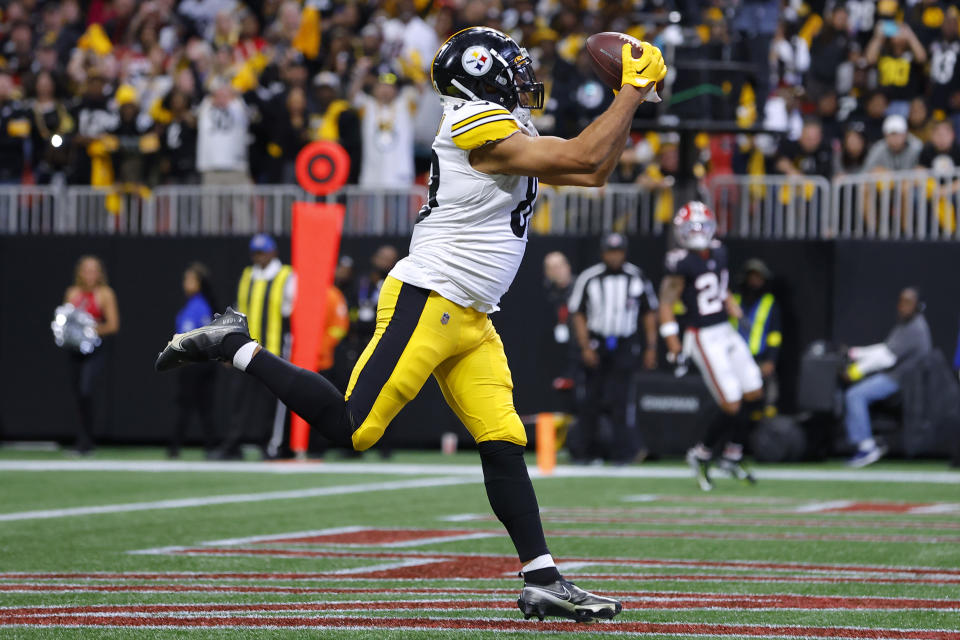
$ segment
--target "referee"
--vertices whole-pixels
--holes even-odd
[[[579,390],[580,414],[578,434],[571,443],[571,453],[575,461],[585,462],[602,458],[617,463],[629,463],[646,453],[635,425],[635,412],[632,408],[633,396],[633,376],[641,346],[639,339],[641,319],[645,336],[642,365],[649,370],[657,366],[656,348],[657,334],[656,313],[658,302],[651,282],[645,278],[640,268],[626,261],[627,240],[621,233],[610,233],[602,241],[602,262],[587,269],[577,279],[568,304],[583,366],[584,383]],[[603,416],[608,420],[609,427],[602,427]]]

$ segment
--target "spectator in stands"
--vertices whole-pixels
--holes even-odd
[[[402,188],[408,187],[414,180],[414,129],[413,116],[416,109],[419,91],[412,87],[401,87],[398,75],[386,67],[377,70],[369,94],[362,89],[369,81],[373,62],[369,59],[362,59],[358,61],[348,96],[360,113],[363,149],[359,181],[362,186]]]
[[[117,333],[120,322],[116,295],[108,283],[105,269],[101,260],[97,256],[87,255],[79,258],[74,271],[74,283],[65,292],[63,301],[90,314],[97,323],[97,333],[103,339]],[[94,398],[106,359],[107,344],[102,344],[91,353],[69,352],[71,384],[76,400],[79,417],[78,432],[73,451],[80,455],[89,455],[93,450],[95,442],[95,413]]]
[[[940,34],[940,30],[945,20],[945,14],[952,6],[948,8],[943,6],[948,3],[943,3],[938,0],[919,0],[904,11],[905,17],[922,45],[929,50],[930,45]]]
[[[185,434],[194,415],[199,419],[204,435],[206,453],[208,457],[214,452],[216,431],[214,417],[215,384],[219,365],[213,361],[193,367],[184,367],[178,370],[176,405],[177,410],[173,433],[167,451],[169,458],[178,458]],[[209,323],[213,319],[214,310],[219,308],[215,298],[208,268],[203,263],[195,262],[190,265],[183,274],[182,288],[187,301],[177,314],[175,321],[175,333],[184,333]]]
[[[839,118],[839,106],[837,93],[832,90],[824,90],[816,101],[817,107],[817,118],[821,125],[823,144],[832,149],[838,147],[843,137],[844,125]]]
[[[328,140],[340,143],[350,156],[350,172],[347,183],[356,184],[359,178],[362,161],[362,144],[359,119],[356,112],[347,101],[340,98],[340,79],[333,71],[323,71],[314,78],[313,100],[310,107],[309,128],[311,140]]]
[[[20,81],[28,74],[34,58],[34,38],[30,23],[25,22],[14,22],[7,39],[2,48],[2,54],[6,61],[5,69]]]
[[[906,288],[900,293],[897,308],[897,322],[884,342],[868,346],[851,348],[848,354],[853,363],[845,371],[845,377],[853,384],[845,391],[845,426],[848,439],[856,448],[856,453],[848,460],[848,466],[861,467],[875,462],[886,453],[886,447],[877,444],[872,434],[869,412],[870,404],[890,397],[900,389],[900,379],[911,366],[932,349],[930,330],[922,311],[918,291],[913,288]]]
[[[894,114],[887,117],[884,122],[883,127],[884,139],[875,143],[869,150],[865,163],[864,170],[877,172],[888,171],[901,171],[913,169],[917,166],[922,145],[919,141],[909,135],[906,120],[903,116]]]
[[[867,46],[864,55],[868,63],[877,66],[878,76],[877,85],[887,96],[890,101],[887,114],[896,114],[906,117],[909,110],[909,99],[921,92],[924,83],[923,66],[927,60],[927,53],[909,25],[896,19],[898,8],[896,0],[880,0],[878,7],[879,19],[875,27],[873,36]]]
[[[738,291],[734,296],[742,311],[742,318],[730,318],[732,322],[747,344],[760,369],[763,378],[765,414],[774,416],[779,396],[779,389],[776,374],[776,368],[782,343],[781,318],[780,308],[771,289],[772,272],[762,260],[754,258],[745,262],[741,275]],[[750,416],[753,421],[759,420],[761,416]]]
[[[675,211],[673,190],[680,175],[680,151],[677,139],[665,135],[660,138],[660,146],[653,161],[648,164],[643,172],[636,178],[635,182],[654,194],[654,202],[653,211],[654,219],[662,223],[669,223],[672,219]]]
[[[919,165],[939,174],[950,175],[960,166],[960,147],[957,143],[953,123],[948,120],[940,120],[933,125],[930,140],[923,148],[919,157]]]
[[[155,131],[152,119],[146,114],[140,114],[137,92],[131,85],[124,84],[117,89],[114,100],[120,116],[115,125],[107,129],[106,133],[110,136],[109,148],[114,169],[115,181],[125,191],[134,190],[143,185],[152,186],[158,181],[156,155],[159,150],[159,139]]]
[[[864,124],[864,133],[867,143],[871,146],[878,141],[883,138],[883,127],[889,102],[885,94],[879,91],[874,91],[866,98],[864,113],[862,117]]]
[[[99,68],[92,68],[86,71],[85,93],[70,115],[76,123],[76,132],[71,165],[74,175],[71,182],[96,186],[112,186],[113,182],[112,164],[109,157],[109,151],[102,138],[110,130],[116,128],[119,117],[116,111],[110,107],[108,94],[105,92],[106,82]]]
[[[203,99],[198,109],[197,126],[196,164],[201,176],[201,182],[206,185],[235,186],[251,184],[248,150],[249,119],[246,105],[235,93],[233,88],[222,78],[215,78],[211,84],[211,95]],[[242,231],[251,228],[249,199],[240,195],[230,199],[231,222],[234,229]],[[214,231],[219,228],[224,202],[205,197],[202,209],[202,225],[205,230]]]
[[[830,147],[824,144],[821,123],[817,120],[810,118],[804,121],[800,137],[795,143],[784,137],[781,141],[776,154],[775,167],[781,174],[794,176],[811,175],[817,175],[829,178],[832,173],[832,152]]]
[[[953,177],[960,166],[960,147],[957,143],[953,123],[948,120],[942,120],[934,124],[929,142],[923,148],[919,157],[919,166],[930,170],[934,177],[927,180],[926,195],[932,205],[927,210],[932,219],[928,221],[928,229],[937,224],[942,232],[953,233],[956,227],[956,213],[953,203],[953,195],[955,191]]]
[[[306,94],[301,87],[294,86],[287,90],[282,111],[277,116],[264,123],[268,137],[267,150],[271,160],[268,164],[265,181],[269,183],[283,183],[292,184],[296,182],[295,165],[297,154],[309,140]]]
[[[806,40],[798,35],[795,28],[782,20],[778,26],[770,46],[770,64],[774,71],[778,86],[797,86],[801,84],[803,75],[808,71],[811,63],[810,51]]]
[[[848,15],[846,5],[837,3],[829,16],[825,16],[825,24],[811,43],[810,52],[811,58],[809,71],[805,77],[805,86],[812,100],[819,100],[826,93],[837,91],[838,67],[849,59],[852,45],[849,34]]]
[[[69,159],[69,147],[75,124],[65,104],[58,96],[54,77],[49,71],[43,71],[35,76],[31,100],[28,105],[30,122],[31,146],[31,164],[34,178],[38,184],[65,183]]]
[[[927,106],[927,99],[922,96],[916,96],[910,102],[909,114],[907,118],[909,134],[920,141],[921,143],[925,143],[929,140],[933,122],[929,115],[929,110]]]
[[[162,172],[166,182],[173,184],[194,184],[200,180],[196,170],[198,133],[196,112],[191,108],[189,95],[175,88],[168,95],[164,101],[168,115],[166,116],[167,122],[161,131]]]
[[[867,154],[867,143],[863,134],[864,124],[860,121],[852,121],[848,126],[844,134],[841,147],[834,153],[833,176],[838,177],[842,175],[859,173],[863,168]]]
[[[930,107],[937,119],[960,111],[960,63],[960,27],[958,20],[958,10],[952,6],[947,9],[939,36],[929,45],[930,57]]]
[[[20,184],[22,176],[24,163],[25,143],[30,134],[30,123],[22,104],[15,97],[15,89],[11,76],[0,72],[0,184]]]

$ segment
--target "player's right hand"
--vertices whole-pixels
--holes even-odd
[[[643,52],[640,58],[634,58],[632,54],[632,44],[624,43],[622,50],[622,71],[621,86],[630,85],[640,88],[647,88],[651,83],[655,85],[665,77],[667,70],[660,49],[648,42],[641,42]]]

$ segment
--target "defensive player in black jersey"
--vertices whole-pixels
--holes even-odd
[[[667,253],[666,269],[660,292],[660,332],[666,343],[671,361],[681,363],[688,357],[695,362],[721,411],[701,442],[687,452],[687,460],[704,492],[713,488],[708,470],[715,456],[719,456],[718,466],[736,478],[753,482],[753,476],[742,466],[743,446],[751,413],[762,408],[762,376],[745,342],[729,322],[730,317],[742,318],[742,311],[729,292],[729,278],[726,250],[715,238],[716,220],[712,211],[702,202],[692,201],[683,206],[674,217],[675,237],[680,247]],[[679,300],[686,309],[686,325],[682,345],[673,308]]]

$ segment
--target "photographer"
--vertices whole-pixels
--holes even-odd
[[[902,375],[913,364],[932,349],[930,330],[922,311],[917,290],[913,288],[906,288],[900,294],[897,307],[898,320],[884,342],[867,346],[849,348],[848,355],[852,361],[845,373],[846,379],[853,383],[845,392],[845,425],[847,437],[857,450],[847,463],[850,467],[863,467],[879,460],[886,452],[886,447],[877,444],[873,438],[869,413],[870,404],[888,398],[898,392]]]

